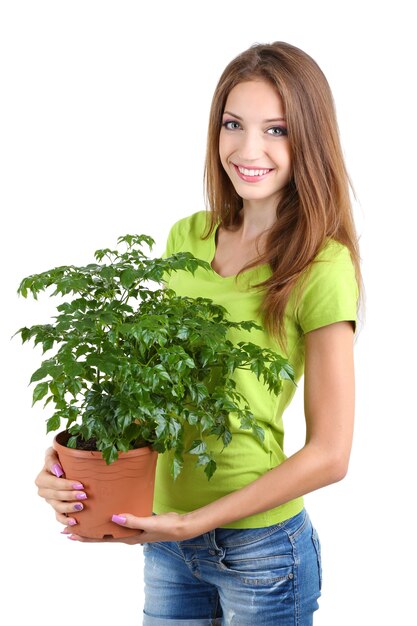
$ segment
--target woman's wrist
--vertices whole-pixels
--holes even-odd
[[[232,494],[229,494],[200,508],[181,515],[181,534],[185,535],[189,538],[203,534],[221,526],[229,521],[226,517],[228,509],[229,501]]]
[[[201,512],[201,508],[193,511],[180,515],[180,522],[179,535],[185,539],[191,538],[197,536],[214,529],[217,526],[210,526],[208,520],[204,518]]]

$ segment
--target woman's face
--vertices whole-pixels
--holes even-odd
[[[221,162],[239,196],[247,203],[271,207],[275,210],[282,191],[291,178],[291,157],[283,104],[280,96],[270,83],[263,80],[252,80],[236,85],[230,92],[224,109],[219,141],[219,151]]]

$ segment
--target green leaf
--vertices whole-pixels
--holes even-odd
[[[134,282],[136,278],[136,272],[135,270],[131,268],[127,268],[121,273],[120,278],[120,282],[125,289],[128,289]]]
[[[118,415],[117,418],[117,425],[121,432],[125,433],[125,431],[130,425],[132,421],[132,417],[129,413],[125,414],[121,413],[123,414]]]
[[[295,373],[293,368],[289,363],[285,363],[281,368],[279,373],[281,378],[290,380],[295,383]]]
[[[225,447],[229,445],[230,444],[232,439],[232,435],[230,431],[226,429],[222,436],[222,440]]]
[[[56,399],[61,397],[63,398],[65,394],[65,388],[62,382],[58,381],[54,381],[49,383],[50,390],[53,395],[55,400]]]
[[[129,443],[128,441],[124,439],[121,439],[117,441],[117,449],[122,452],[127,452],[129,449],[130,448]]]
[[[208,413],[206,413],[201,416],[200,420],[201,428],[203,432],[208,431],[213,427],[214,423],[214,418]],[[195,423],[197,423],[198,419],[197,420]]]
[[[156,435],[158,438],[166,431],[167,427],[167,422],[165,418],[161,415],[157,415],[155,419],[156,419],[158,425],[157,426],[155,430]]]
[[[171,468],[171,474],[174,480],[176,480],[181,471],[183,467],[183,460],[181,456],[177,453],[175,453],[172,461]]]
[[[48,337],[42,342],[43,352],[44,353],[53,348],[53,347],[55,340],[53,337]]]
[[[80,363],[74,360],[70,360],[72,361],[67,361],[67,362],[64,366],[64,370],[67,375],[70,379],[83,374],[84,370],[84,366]]]
[[[208,391],[207,387],[203,384],[201,383],[197,383],[197,384],[189,388],[192,400],[198,404],[200,404],[208,395]]]
[[[118,364],[114,357],[102,356],[95,354],[89,354],[86,359],[86,365],[97,367],[101,371],[109,375],[113,373]]]
[[[207,448],[207,444],[204,442],[200,440],[194,440],[191,446],[188,451],[190,455],[191,454],[198,455],[206,452]]]
[[[261,443],[263,443],[265,439],[265,434],[263,429],[256,424],[253,424],[252,429],[253,434],[254,434],[256,439]]]
[[[102,454],[104,459],[108,465],[112,463],[117,460],[118,456],[118,451],[116,446],[115,445],[111,445],[102,450]]]
[[[149,247],[150,251],[155,243],[153,238],[147,235],[128,235],[122,236],[117,239],[118,243],[127,243],[130,247],[135,246],[142,246],[143,242]]]
[[[240,429],[249,430],[253,428],[254,421],[253,415],[250,413],[244,413],[244,414],[240,416]]]
[[[205,466],[210,462],[211,458],[209,454],[200,454],[197,459],[196,463],[196,467],[203,466]]]
[[[53,396],[51,394],[46,400],[44,404],[44,408],[53,400]]]
[[[182,429],[181,425],[178,421],[174,419],[170,419],[169,424],[169,431],[175,440],[177,439]]]
[[[169,374],[165,369],[162,364],[155,365],[154,372],[158,374],[158,378],[161,379],[171,382],[172,380],[171,376]]]
[[[200,418],[199,414],[196,413],[192,411],[188,411],[186,415],[187,422],[191,425],[195,425],[199,422]]]
[[[100,272],[101,275],[105,280],[110,281],[113,279],[115,275],[115,271],[114,267],[110,266],[103,266]]]
[[[94,253],[94,257],[99,261],[103,261],[102,260],[106,255],[110,258],[116,257],[119,255],[118,254],[116,250],[112,250],[108,248],[98,250]],[[95,268],[93,264],[90,264],[91,265],[87,267]]]
[[[176,337],[177,337],[182,340],[186,340],[188,337],[190,333],[190,329],[186,327],[183,327],[179,329],[176,335]]]
[[[262,359],[257,359],[251,362],[250,368],[253,373],[255,373],[256,377],[259,379],[263,371],[264,364]]]
[[[45,397],[48,392],[49,388],[48,382],[42,382],[44,383],[40,383],[34,388],[33,395],[33,399],[32,406],[38,401]]]
[[[60,428],[61,422],[60,417],[57,415],[53,415],[52,417],[47,420],[47,433],[57,430]]]
[[[90,345],[86,344],[81,344],[77,346],[75,354],[77,358],[84,355],[89,353],[90,351],[91,353],[92,348]]]
[[[75,398],[76,398],[78,394],[82,391],[83,385],[82,379],[70,379],[67,384],[68,392]]]
[[[31,383],[41,380],[46,377],[49,373],[48,367],[44,364],[41,367],[33,373],[31,377],[30,382]]]
[[[215,461],[213,460],[211,460],[206,466],[204,470],[205,473],[208,479],[210,480],[217,468],[217,465]]]

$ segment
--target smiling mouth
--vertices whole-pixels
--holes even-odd
[[[240,166],[232,164],[240,178],[246,181],[256,181],[262,179],[272,171],[272,168],[266,169],[268,168],[263,168],[251,169]]]

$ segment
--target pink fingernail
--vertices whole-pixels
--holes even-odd
[[[77,521],[75,519],[71,518],[69,519],[68,520],[68,525],[72,526],[77,524]]]
[[[79,490],[83,490],[84,488],[84,486],[80,483],[73,483],[72,485],[73,489]]]
[[[124,525],[126,523],[127,519],[126,517],[118,515],[113,515],[111,519],[112,519],[113,522]]]
[[[70,534],[71,531],[69,529],[65,528],[63,529],[65,530],[61,531],[61,534],[65,534],[66,535]]]
[[[86,499],[87,499],[87,495],[84,493],[78,493],[77,495],[76,493],[76,498],[81,500]]]
[[[56,463],[58,464],[54,464],[51,470],[54,475],[59,478],[63,476],[64,474],[63,468],[62,468],[60,464]]]

